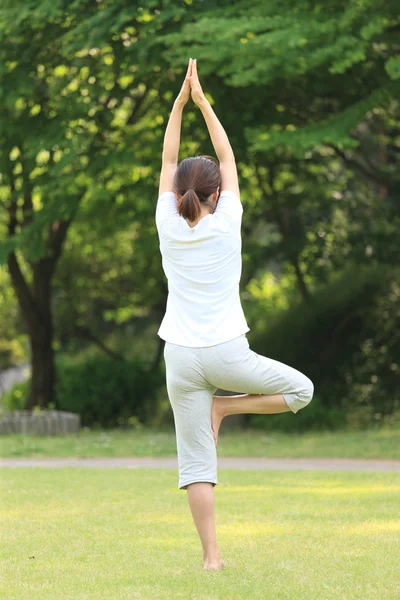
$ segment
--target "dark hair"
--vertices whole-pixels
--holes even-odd
[[[219,162],[214,157],[206,155],[201,155],[187,158],[181,161],[178,166],[174,175],[173,186],[175,190],[182,198],[178,199],[177,206],[179,214],[190,221],[194,221],[199,217],[201,210],[201,203],[205,203],[210,195],[217,191],[221,181]]]

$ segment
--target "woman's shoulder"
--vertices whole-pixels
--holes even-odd
[[[225,189],[220,192],[218,200],[216,209],[214,214],[220,214],[230,219],[240,221],[243,213],[243,208],[241,200],[237,193],[236,193],[231,190]]]

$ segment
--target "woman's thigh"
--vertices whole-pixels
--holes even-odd
[[[313,393],[313,385],[310,379],[299,371],[285,364],[275,360],[258,354],[250,349],[246,334],[228,342],[207,348],[203,358],[205,366],[205,374],[209,382],[216,387],[238,393],[257,394],[282,394],[290,409],[295,412],[307,405],[311,400]]]
[[[211,411],[214,388],[203,377],[198,350],[168,344],[164,353],[166,365],[166,375],[168,396],[173,411],[175,426],[179,472],[179,488],[183,489],[190,483],[205,481],[217,484],[217,461],[216,450],[211,425]]]

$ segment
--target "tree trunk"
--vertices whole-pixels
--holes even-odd
[[[55,381],[54,370],[54,354],[52,344],[52,328],[50,323],[48,329],[40,335],[35,335],[30,338],[31,358],[32,369],[31,386],[26,408],[30,410],[37,406],[44,408],[48,406],[50,402],[54,402],[54,385]]]
[[[51,284],[56,265],[61,253],[64,240],[72,220],[68,220],[52,222],[49,226],[46,246],[50,251],[45,257],[38,260],[29,262],[33,275],[32,284],[29,285],[21,269],[16,253],[13,251],[9,253],[7,263],[13,287],[16,295],[23,320],[30,340],[31,358],[31,386],[26,408],[31,410],[35,405],[45,409],[49,403],[55,401],[54,395],[55,385],[54,356],[52,343],[53,337],[53,325],[51,301]],[[15,198],[8,208],[9,216],[8,231],[10,239],[15,234],[17,224],[17,209]],[[25,224],[30,221],[31,213],[25,213]]]
[[[270,196],[265,188],[263,180],[260,172],[256,165],[255,171],[260,188],[267,199],[269,197],[271,205],[269,211],[275,220],[278,230],[285,245],[286,257],[294,268],[296,279],[298,289],[302,299],[308,303],[311,299],[311,295],[306,283],[303,273],[300,266],[298,252],[290,248],[291,233],[288,226],[287,220],[281,206],[275,201],[273,196]],[[270,165],[268,174],[270,190],[274,191],[274,168]]]
[[[300,294],[302,298],[305,302],[309,302],[311,299],[311,295],[309,291],[303,276],[297,256],[290,257],[290,259],[295,270],[297,284]]]
[[[54,357],[52,344],[53,334],[53,329],[51,303],[51,281],[54,265],[54,260],[43,259],[35,263],[31,263],[33,274],[33,280],[31,288],[27,283],[22,273],[15,253],[10,253],[8,260],[9,271],[26,329],[29,337],[31,353],[31,386],[26,408],[31,409],[35,406],[45,407],[54,400],[53,394],[54,390]]]
[[[302,272],[301,269],[298,257],[298,253],[292,249],[286,250],[286,256],[294,268],[296,277],[297,286],[302,298],[305,302],[309,302],[311,299],[311,295],[309,291]],[[273,205],[272,211],[275,216],[276,222],[283,241],[284,241],[287,247],[290,243],[290,232],[288,229],[287,223],[279,206]]]
[[[52,343],[53,337],[53,326],[51,302],[51,283],[55,262],[53,258],[46,258],[30,264],[33,272],[32,287],[28,286],[23,276],[15,254],[11,253],[8,260],[8,265],[14,289],[16,293],[22,315],[29,337],[31,353],[31,385],[26,407],[29,411],[35,406],[46,408],[50,402],[54,402],[54,384],[55,380],[54,367],[54,355]]]

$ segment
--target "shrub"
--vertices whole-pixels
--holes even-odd
[[[6,391],[2,397],[1,402],[3,406],[5,411],[24,410],[26,407],[26,403],[29,390],[30,381],[29,379],[22,382],[18,382]]]
[[[379,415],[382,419],[400,407],[397,379],[400,362],[400,311],[399,270],[380,267],[350,267],[340,274],[336,274],[328,284],[316,290],[309,303],[298,303],[279,313],[264,324],[260,319],[254,335],[249,334],[251,346],[256,352],[283,362],[301,371],[314,382],[315,391],[328,419],[333,409],[349,414],[348,424],[361,427],[366,426]],[[314,399],[304,410],[304,420],[308,412],[311,419],[315,405]],[[365,418],[360,419],[360,406]],[[296,417],[303,419],[300,410]]]
[[[0,339],[0,370],[9,368],[14,365],[18,365],[26,359],[26,355],[23,340],[23,336],[19,336],[11,340],[6,338]]]
[[[161,384],[160,376],[145,369],[140,363],[132,361],[117,361],[105,356],[96,356],[81,364],[63,364],[62,360],[56,360],[58,378],[56,402],[56,408],[72,412],[76,412],[81,415],[82,425],[98,425],[102,427],[114,427],[128,421],[130,417],[135,416],[143,423],[148,423],[157,409],[155,405],[157,388]]]
[[[165,381],[161,374],[148,371],[140,363],[131,361],[117,361],[105,356],[95,356],[82,363],[75,364],[67,357],[57,356],[55,361],[57,382],[55,398],[53,404],[56,409],[80,414],[82,426],[114,427],[134,423],[150,424],[158,410],[157,389]],[[29,380],[16,385],[3,396],[4,407],[9,410],[26,408]]]
[[[344,411],[336,407],[332,407],[328,408],[324,407],[319,396],[314,395],[312,401],[304,409],[300,409],[296,414],[290,413],[285,413],[262,415],[249,415],[246,421],[246,426],[262,429],[268,431],[280,431],[296,433],[313,430],[324,431],[331,431],[346,428],[346,415]]]

